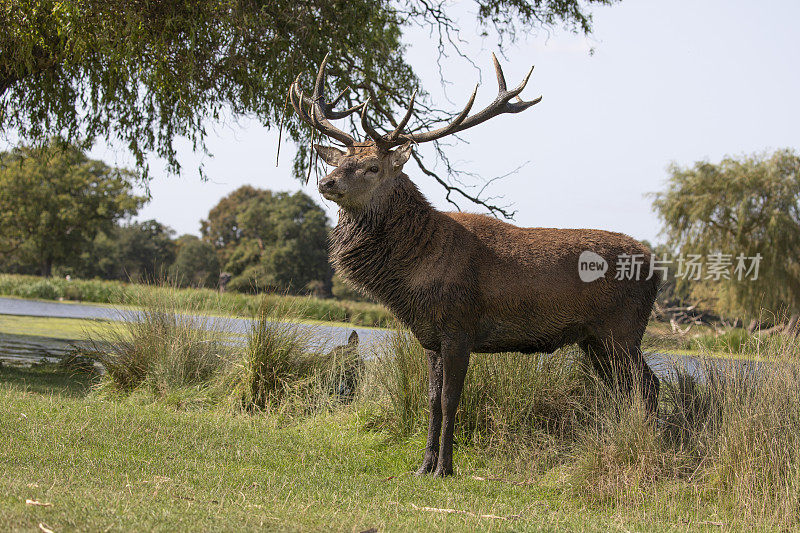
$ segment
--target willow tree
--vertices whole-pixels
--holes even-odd
[[[665,225],[665,232],[673,249],[685,256],[695,254],[707,258],[714,254],[721,254],[731,261],[728,277],[702,274],[699,281],[693,282],[695,295],[712,295],[717,298],[720,310],[732,314],[758,316],[762,310],[797,313],[800,309],[800,158],[793,150],[783,149],[769,155],[761,154],[738,158],[725,158],[719,163],[699,162],[689,169],[674,165],[669,169],[670,177],[665,191],[655,195],[654,208]],[[755,271],[741,275],[736,269],[738,256],[751,258],[759,256],[757,280]],[[746,266],[750,270],[751,260]]]
[[[460,43],[459,25],[443,0],[70,0],[0,0],[0,133],[12,134],[29,143],[56,135],[69,139],[111,138],[123,143],[133,154],[143,175],[147,176],[146,155],[154,153],[167,160],[170,171],[180,170],[173,141],[180,136],[192,140],[196,149],[205,149],[206,127],[215,120],[254,117],[270,128],[282,123],[287,91],[298,72],[311,72],[329,51],[337,60],[331,66],[341,90],[350,87],[363,93],[352,98],[360,101],[369,92],[375,109],[386,118],[406,102],[418,83],[413,68],[404,60],[403,31],[410,23],[431,27],[433,46],[443,54]],[[505,42],[543,27],[562,26],[575,33],[591,33],[590,4],[610,4],[616,0],[474,0],[476,22]],[[423,127],[450,116],[420,105],[417,125]],[[292,118],[286,124],[288,135],[303,145],[310,133]],[[306,150],[300,150],[297,175],[304,175]]]

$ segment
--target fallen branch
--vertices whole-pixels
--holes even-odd
[[[506,483],[519,486],[522,486],[536,484],[532,481],[519,481],[509,480],[497,477],[492,477],[486,478],[478,476],[472,476],[472,479],[480,481],[492,481]]]
[[[478,518],[494,519],[507,520],[519,518],[519,515],[512,515],[508,517],[504,517],[496,515],[484,514],[478,514],[468,511],[453,509],[426,507],[419,507],[412,503],[411,505],[415,510],[429,512],[448,514],[458,514],[470,516]]]
[[[30,499],[26,499],[26,505],[33,506],[50,507],[54,504],[51,503],[41,502],[37,500]]]

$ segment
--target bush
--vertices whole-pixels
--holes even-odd
[[[61,298],[64,294],[63,285],[49,280],[43,279],[22,287],[18,295],[25,298],[38,299],[55,300]]]
[[[137,301],[140,311],[120,311],[122,321],[117,329],[92,339],[93,348],[107,373],[107,381],[120,391],[129,392],[141,388],[161,396],[186,387],[205,388],[211,379],[222,367],[229,356],[231,348],[226,341],[229,335],[220,319],[203,318],[200,314],[202,309],[187,309],[178,305],[178,300],[168,291]]]

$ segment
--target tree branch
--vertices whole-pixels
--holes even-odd
[[[461,211],[459,204],[451,198],[451,193],[457,193],[469,201],[486,209],[494,216],[501,216],[507,219],[512,219],[515,215],[516,211],[508,211],[507,207],[503,207],[491,204],[486,200],[482,199],[478,196],[473,196],[460,187],[452,185],[430,170],[424,165],[421,157],[416,153],[411,154],[420,169],[424,174],[435,179],[446,191],[445,199],[459,211]]]

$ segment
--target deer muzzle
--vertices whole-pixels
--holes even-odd
[[[326,177],[319,182],[318,187],[319,192],[327,199],[334,200],[341,196],[341,193],[337,189],[336,178]]]

